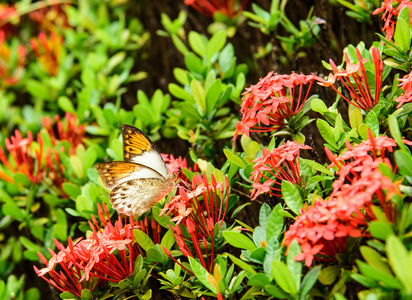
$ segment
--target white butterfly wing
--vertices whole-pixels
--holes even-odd
[[[123,156],[125,161],[143,165],[147,167],[156,171],[165,178],[167,177],[168,173],[167,169],[163,160],[160,154],[153,143],[151,141],[142,131],[132,126],[124,124],[122,126],[123,148]]]
[[[121,183],[113,188],[110,195],[110,200],[114,208],[119,212],[136,217],[141,215],[150,209],[167,194],[174,188],[174,176],[168,176],[166,182],[158,178],[148,178],[134,179]]]

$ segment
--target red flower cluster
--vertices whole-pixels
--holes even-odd
[[[103,203],[103,210],[99,204],[98,209],[99,218],[104,227],[102,228],[98,225],[97,220],[92,216],[92,222],[88,222],[93,232],[87,239],[80,239],[73,243],[70,237],[67,249],[54,238],[54,242],[59,251],[57,254],[49,248],[52,257],[49,261],[40,253],[38,252],[39,257],[46,267],[39,270],[35,265],[34,268],[36,274],[58,289],[63,292],[68,291],[79,298],[83,289],[89,289],[93,291],[97,285],[104,285],[107,281],[114,282],[118,282],[129,277],[134,272],[134,262],[140,252],[137,244],[133,245],[133,229],[138,229],[140,228],[131,216],[128,222],[121,214],[114,224],[111,223],[107,208]],[[63,269],[59,272],[55,270],[58,265]]]
[[[65,28],[69,27],[68,19],[64,10],[67,5],[65,4],[54,4],[50,0],[47,6],[31,11],[29,14],[30,19],[37,23],[41,30],[45,30],[50,32],[56,29],[56,27]]]
[[[409,7],[410,12],[412,13],[412,2],[409,0],[385,0],[382,4],[380,8],[376,9],[373,13],[374,16],[383,12],[382,19],[385,22],[382,31],[386,33],[386,39],[391,40],[394,35],[396,20],[393,20],[394,15],[396,18],[404,7]],[[412,23],[412,14],[410,17]]]
[[[217,223],[220,229],[226,214],[229,197],[229,181],[225,176],[225,183],[215,181],[214,175],[211,176],[212,184],[209,183],[205,175],[195,175],[192,180],[192,192],[188,193],[181,187],[179,189],[179,195],[174,197],[163,209],[161,215],[165,213],[167,215],[171,214],[174,216],[170,221],[175,222],[175,226],[170,226],[174,233],[179,248],[185,257],[194,257],[189,245],[193,245],[195,252],[201,263],[205,269],[212,273],[215,247],[215,239],[214,230]],[[186,270],[191,273],[172,256],[168,250],[164,248],[166,254],[179,264]],[[183,232],[179,224],[184,228]]]
[[[4,166],[13,174],[18,172],[26,175],[31,182],[35,184],[39,184],[43,177],[44,170],[42,167],[42,162],[43,142],[39,133],[37,137],[38,148],[34,146],[32,133],[29,130],[27,138],[23,138],[20,132],[16,129],[15,135],[5,140],[6,147],[10,154],[13,163],[11,163],[5,154],[2,148],[0,146],[0,159]],[[14,182],[10,177],[7,181],[10,182]]]
[[[27,138],[23,138],[20,132],[16,129],[15,135],[5,140],[6,147],[10,155],[11,159],[8,158],[0,146],[0,160],[4,166],[11,174],[20,173],[25,174],[34,185],[43,182],[52,190],[62,197],[69,198],[63,189],[62,184],[67,180],[64,174],[64,168],[61,163],[59,154],[57,150],[49,148],[44,155],[43,150],[43,140],[40,134],[37,135],[37,141],[34,141],[31,131],[28,131]],[[67,126],[65,129],[63,124],[57,116],[58,139],[56,139],[51,123],[51,118],[41,119],[49,135],[53,145],[56,145],[58,140],[69,140],[70,146],[69,153],[74,154],[76,147],[81,143],[85,133],[85,126],[76,126],[76,117],[70,114],[66,114],[67,122]],[[12,177],[3,170],[0,170],[0,179],[13,183]],[[60,151],[64,152],[64,149]]]
[[[16,8],[13,6],[9,6],[4,4],[0,4],[0,30],[6,32],[4,33],[8,36],[14,32],[14,27],[13,25],[9,23],[10,19],[16,12]]]
[[[20,45],[15,49],[10,48],[5,41],[6,35],[4,31],[0,29],[0,87],[8,86],[17,84],[22,77],[26,60],[26,50],[24,46]],[[17,51],[17,55],[14,55],[14,51]]]
[[[407,103],[412,102],[412,72],[411,72],[400,79],[396,79],[401,82],[398,86],[400,86],[403,91],[402,95],[396,98],[395,101],[399,103],[396,108],[400,108],[404,103]]]
[[[371,207],[375,203],[379,203],[389,220],[393,221],[396,217],[396,209],[391,200],[394,193],[399,193],[399,183],[394,183],[387,177],[383,176],[378,167],[381,162],[390,165],[385,156],[385,151],[391,151],[396,144],[391,138],[383,137],[373,138],[370,133],[369,140],[353,147],[348,143],[348,150],[336,158],[326,147],[325,150],[332,163],[330,167],[335,166],[339,168],[338,172],[339,178],[333,185],[334,190],[328,200],[317,199],[312,207],[306,206],[301,210],[301,214],[285,234],[285,245],[289,246],[294,239],[301,245],[302,253],[296,256],[295,260],[305,260],[306,265],[310,266],[314,258],[321,260],[335,260],[338,254],[344,254],[350,237],[358,237],[365,236],[369,222],[375,219]],[[345,179],[350,182],[345,184]]]
[[[217,11],[228,17],[233,18],[242,12],[249,0],[243,0],[241,4],[236,0],[184,0],[184,4],[192,7],[204,15],[212,18]]]
[[[328,80],[323,80],[318,84],[327,87],[331,86],[341,97],[358,108],[369,112],[379,101],[382,83],[383,63],[378,49],[372,47],[372,58],[375,70],[374,96],[371,95],[371,88],[369,84],[364,64],[368,60],[363,58],[358,48],[356,48],[358,63],[354,64],[350,60],[346,52],[345,55],[346,69],[339,70],[334,62],[330,58],[329,62],[334,73],[329,74]],[[338,77],[350,94],[350,99],[347,98],[333,85]]]
[[[305,75],[293,73],[289,75],[281,75],[271,72],[256,84],[246,89],[241,107],[242,119],[236,126],[236,131],[234,137],[235,140],[240,133],[249,136],[249,132],[267,132],[274,131],[287,125],[291,118],[299,113],[308,97],[314,80],[321,81],[322,79],[314,75]]]
[[[71,146],[70,152],[71,156],[75,151],[78,145],[83,144],[83,140],[85,135],[86,127],[83,125],[78,125],[76,115],[71,114],[67,112],[65,115],[66,124],[63,123],[58,115],[55,115],[54,118],[56,122],[57,132],[57,137],[56,135],[50,117],[42,118],[41,117],[41,121],[44,127],[47,131],[51,139],[53,145],[56,145],[58,141],[68,141]]]
[[[60,58],[62,47],[63,40],[62,36],[58,35],[53,32],[51,33],[49,39],[43,31],[38,36],[38,38],[31,38],[30,43],[39,61],[47,73],[54,76],[58,73]]]
[[[301,184],[299,155],[300,149],[312,149],[310,146],[302,145],[296,142],[287,141],[284,145],[274,149],[270,152],[265,148],[262,149],[262,156],[254,160],[255,165],[253,167],[254,170],[251,174],[250,181],[253,181],[253,189],[251,195],[253,201],[262,193],[266,193],[277,196],[282,196],[280,187],[283,180],[285,180],[297,185]],[[265,181],[262,183],[262,179]]]

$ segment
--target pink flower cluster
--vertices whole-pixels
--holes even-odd
[[[250,181],[253,181],[253,189],[251,195],[253,201],[262,193],[266,193],[281,197],[281,191],[280,187],[283,180],[285,180],[297,185],[301,184],[300,170],[299,153],[301,149],[312,149],[310,146],[302,145],[296,142],[287,141],[285,144],[269,152],[266,148],[262,148],[262,156],[254,160],[255,165],[253,167],[254,170],[251,174]],[[262,178],[264,182],[262,183]]]
[[[244,94],[241,107],[242,119],[236,126],[236,131],[234,137],[235,140],[239,134],[244,134],[248,137],[250,132],[268,132],[277,130],[287,125],[291,118],[299,113],[309,96],[310,90],[314,81],[321,81],[322,79],[314,75],[306,75],[293,73],[288,75],[281,75],[270,72],[267,76],[259,80],[257,84],[247,88]]]
[[[353,147],[347,142],[348,150],[340,156],[335,156],[325,147],[326,152],[332,163],[330,167],[337,166],[339,178],[333,185],[334,189],[328,200],[316,199],[312,207],[306,206],[301,210],[301,214],[285,234],[285,245],[290,246],[294,239],[301,245],[302,253],[296,256],[294,260],[305,260],[306,265],[310,266],[314,258],[321,260],[335,260],[339,254],[344,254],[350,237],[356,238],[367,235],[368,222],[375,219],[371,207],[375,205],[380,205],[389,220],[394,221],[396,217],[395,205],[391,201],[392,196],[399,191],[399,182],[393,182],[382,174],[378,168],[380,163],[384,163],[391,167],[385,156],[386,151],[391,151],[397,142],[387,137],[381,137],[373,138],[370,133],[369,140]]]

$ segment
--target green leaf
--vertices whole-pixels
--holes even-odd
[[[170,251],[170,250],[173,245],[175,241],[175,238],[172,230],[170,228],[163,236],[160,244]]]
[[[302,160],[313,169],[325,174],[332,176],[334,176],[334,173],[327,168],[316,162],[315,161],[301,158],[301,160]]]
[[[2,211],[4,215],[9,216],[16,220],[20,222],[23,222],[24,220],[24,214],[22,210],[14,203],[7,203],[2,205]]]
[[[75,173],[77,177],[82,178],[84,177],[83,167],[81,161],[79,157],[72,155],[74,156],[70,156],[70,165]]]
[[[81,190],[79,187],[79,186],[69,182],[64,182],[62,185],[63,190],[70,198],[74,199],[81,194]]]
[[[267,227],[266,232],[267,236],[266,239],[268,242],[271,238],[275,237],[278,237],[282,231],[284,223],[284,218],[279,212],[282,208],[282,206],[279,202],[272,211],[267,222]]]
[[[357,110],[359,109],[354,109],[350,114],[349,120],[351,128],[355,129],[357,130],[359,126],[363,123],[363,119],[361,111]]]
[[[369,225],[369,230],[371,233],[373,237],[383,240],[387,240],[386,239],[389,235],[394,234],[393,230],[392,230],[391,226],[385,223],[377,221],[372,221]]]
[[[360,251],[363,257],[368,264],[383,272],[388,274],[391,275],[391,272],[389,266],[384,262],[382,257],[377,251],[370,247],[364,246],[360,246]]]
[[[73,114],[76,112],[71,100],[68,97],[64,96],[60,96],[58,99],[58,104],[61,109],[66,112],[69,112]]]
[[[249,251],[253,251],[257,248],[256,247],[253,241],[244,235],[239,232],[231,231],[226,231],[222,233],[226,241],[231,245],[237,248],[249,250]]]
[[[194,31],[190,31],[188,35],[188,39],[190,47],[194,50],[194,52],[200,56],[200,57],[204,57],[206,53],[206,46],[202,37],[198,32]]]
[[[409,19],[404,19],[404,14],[407,12],[409,16],[409,10],[406,6],[400,13],[397,20],[396,25],[394,36],[394,39],[401,49],[405,52],[409,50],[411,42],[411,35],[410,31],[411,31]]]
[[[228,149],[223,149],[223,151],[227,158],[233,163],[243,169],[244,168],[246,167],[246,163],[239,157]]]
[[[266,230],[267,230],[267,224],[269,219],[270,213],[271,215],[272,210],[268,204],[266,203],[264,203],[261,207],[259,213],[259,222],[260,226]]]
[[[335,149],[337,149],[336,143],[335,141],[333,132],[331,128],[330,124],[323,120],[319,119],[318,119],[316,123],[319,131],[324,140]]]
[[[233,255],[227,253],[227,254],[231,260],[243,270],[244,270],[252,274],[256,274],[256,272],[253,268],[252,266],[245,262]]]
[[[411,270],[405,268],[405,260],[407,257],[408,253],[404,244],[400,240],[399,238],[393,235],[389,235],[387,239],[385,246],[389,262],[392,268],[398,279],[404,282],[405,278],[407,272],[411,272]]]
[[[145,250],[147,251],[149,249],[154,247],[154,243],[153,242],[147,234],[142,231],[138,229],[134,229],[133,232],[134,239],[136,240],[137,244]]]
[[[314,111],[319,113],[323,115],[324,113],[328,111],[328,108],[324,102],[320,99],[313,99],[310,104],[311,104],[311,109]]]
[[[201,84],[198,80],[193,79],[191,82],[190,87],[192,94],[193,97],[198,106],[202,112],[206,112],[206,95],[202,85]]]
[[[406,153],[405,151],[396,150],[394,154],[395,161],[398,166],[399,172],[401,175],[408,176],[412,176],[412,167],[411,169],[412,163],[412,157],[410,153]]]
[[[217,293],[218,291],[215,286],[212,285],[209,281],[209,277],[213,277],[198,261],[193,258],[189,256],[189,262],[193,272],[198,280],[206,287],[214,293]]]
[[[379,134],[380,128],[378,119],[376,114],[374,111],[370,111],[365,118],[364,123],[365,124],[367,125],[372,132],[374,136],[375,137],[379,136]]]
[[[46,100],[52,100],[51,92],[47,86],[40,82],[32,79],[28,79],[25,84],[25,86],[27,90],[33,97]]]
[[[302,281],[299,291],[299,299],[302,300],[306,299],[306,296],[310,291],[314,285],[316,283],[322,269],[322,265],[318,265],[310,270],[305,276]]]
[[[221,94],[221,90],[222,84],[220,80],[221,79],[218,79],[211,85],[207,92],[206,97],[206,114],[209,115],[216,107],[217,109],[216,104]]]
[[[281,185],[282,195],[284,200],[286,204],[296,215],[300,215],[300,210],[303,206],[303,201],[299,191],[297,187],[293,184],[285,180],[283,180]]]
[[[295,256],[302,252],[301,251],[299,244],[295,241],[293,241],[289,248],[288,254],[286,258],[286,263],[289,270],[294,280],[295,286],[298,287],[300,286],[302,271],[302,262],[293,260]]]
[[[395,289],[401,289],[401,285],[397,279],[391,275],[389,275],[361,261],[357,261],[359,269],[363,275],[366,275],[371,278],[375,280],[383,282],[385,286]]]
[[[226,33],[225,29],[213,34],[213,35],[209,42],[207,46],[206,53],[207,60],[211,60],[212,57],[223,48],[226,43]]]
[[[284,262],[274,260],[272,263],[272,268],[270,276],[270,279],[275,279],[276,283],[278,284],[280,288],[293,296],[297,295],[298,291],[291,273],[287,266],[283,263]]]

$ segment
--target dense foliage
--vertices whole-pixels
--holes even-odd
[[[412,295],[412,153],[412,45],[412,0],[320,0],[316,1],[192,0],[161,1],[87,0],[20,0],[0,5],[0,299],[75,299],[208,299],[410,299]],[[137,126],[157,145],[168,170],[179,178],[173,191],[142,216],[127,216],[113,210],[109,192],[94,166],[105,161],[123,161],[122,124]]]

